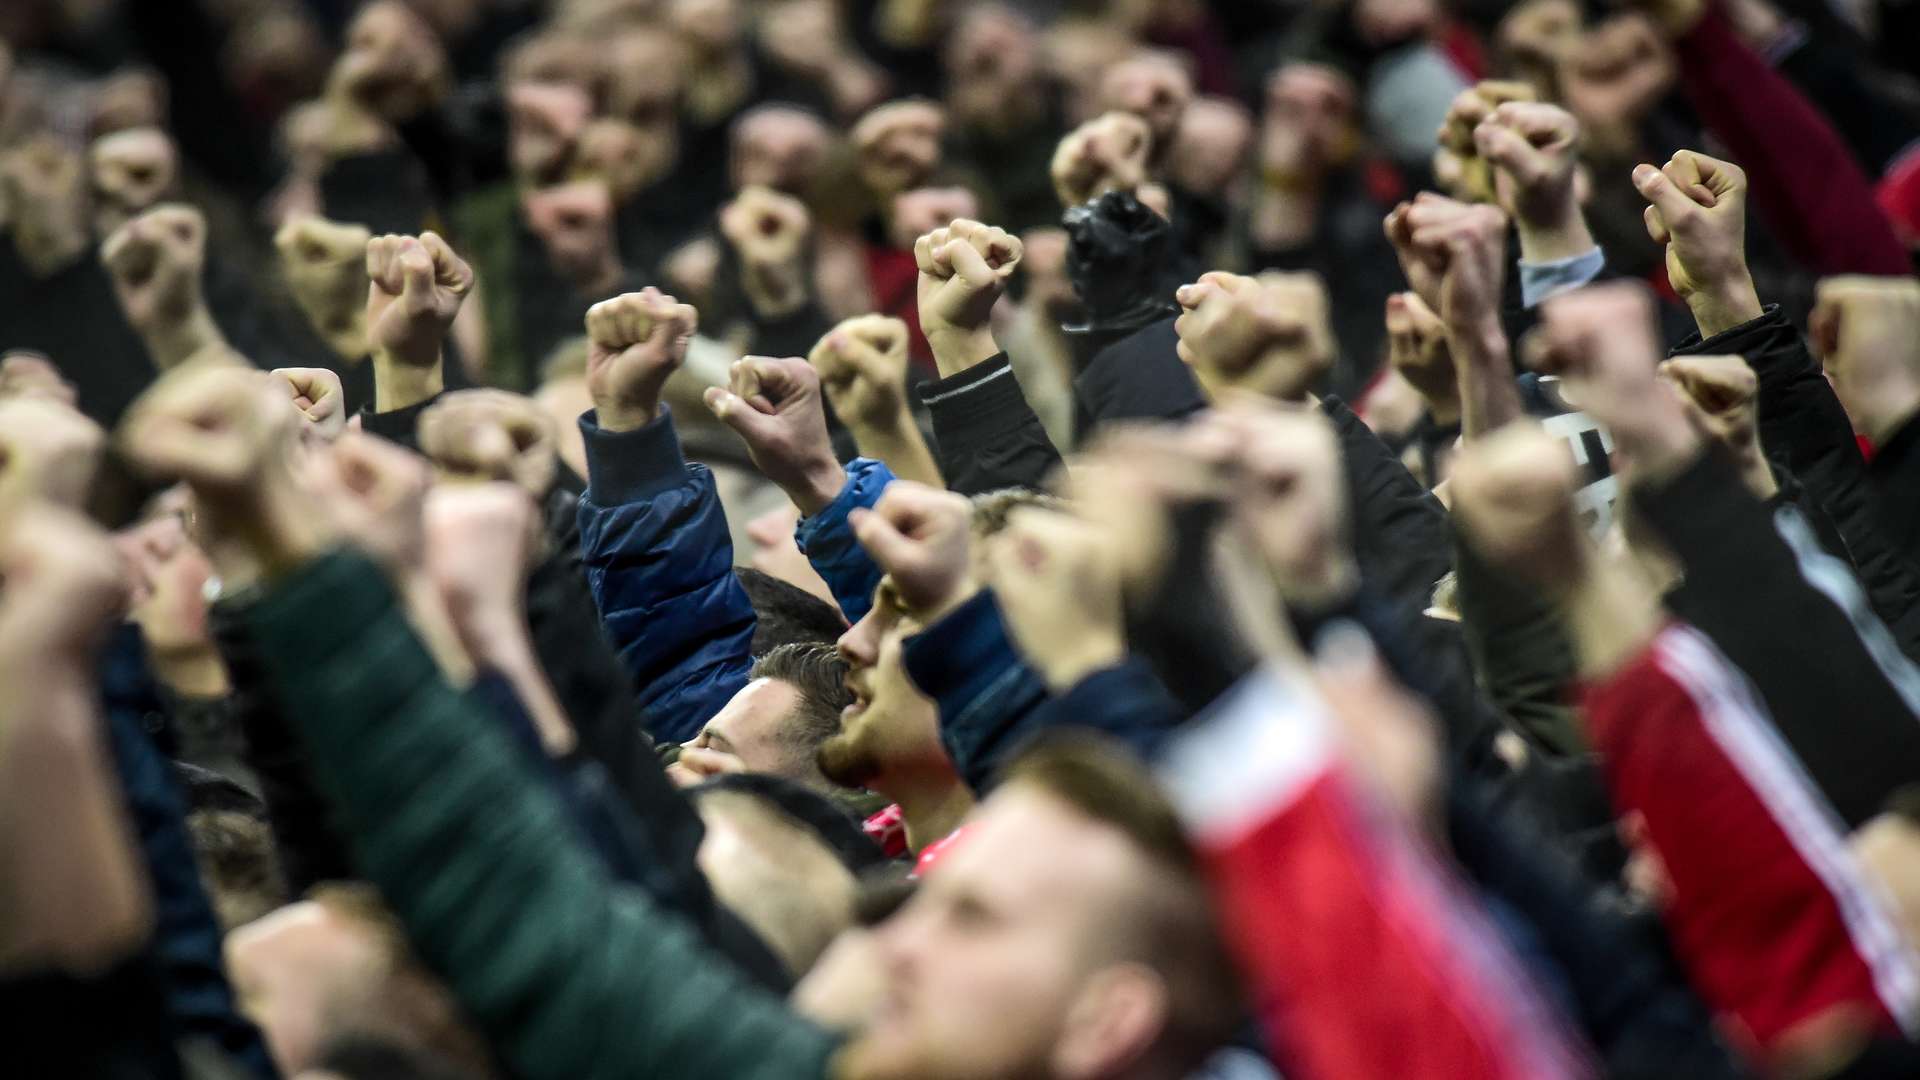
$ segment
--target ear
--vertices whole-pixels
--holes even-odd
[[[1159,975],[1141,963],[1125,963],[1108,966],[1088,976],[1069,1008],[1053,1051],[1051,1074],[1064,1080],[1112,1075],[1143,1058],[1164,1029],[1169,1012],[1168,989]]]

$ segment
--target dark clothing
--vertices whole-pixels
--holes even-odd
[[[1062,460],[1028,402],[1005,353],[944,379],[921,386],[921,399],[929,414],[940,468],[950,490],[969,496],[1005,488],[1039,488]]]
[[[1920,780],[1920,674],[1869,608],[1859,586],[1843,562],[1821,550],[1814,532],[1790,505],[1772,511],[1746,493],[1731,463],[1716,453],[1706,453],[1679,475],[1633,489],[1634,508],[1679,558],[1686,576],[1668,604],[1709,638],[1750,678],[1783,738],[1848,827],[1858,826],[1884,809],[1889,794]]]

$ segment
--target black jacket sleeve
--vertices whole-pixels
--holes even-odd
[[[1002,488],[1040,488],[1062,459],[1026,398],[1005,353],[919,389],[931,419],[938,463],[951,491],[970,496]]]
[[[1633,489],[1633,507],[1669,546],[1684,567],[1684,582],[1669,598],[1669,607],[1711,638],[1752,681],[1780,733],[1849,827],[1878,814],[1893,791],[1920,778],[1920,675],[1876,616],[1846,564],[1823,551],[1805,519],[1789,504],[1770,511],[1744,489],[1730,460],[1708,451],[1677,476]]]
[[[1887,624],[1907,657],[1920,657],[1920,575],[1910,550],[1902,549],[1885,528],[1876,505],[1874,489],[1845,412],[1800,335],[1777,306],[1771,306],[1758,318],[1705,340],[1692,336],[1673,351],[1675,355],[1743,355],[1759,377],[1759,418],[1762,442],[1817,498],[1834,523],[1876,611]]]
[[[1351,501],[1354,550],[1364,580],[1381,593],[1424,611],[1435,585],[1450,569],[1451,536],[1446,512],[1435,497],[1418,483],[1394,454],[1340,399],[1330,396],[1322,400],[1322,411],[1331,419],[1339,438]]]
[[[1176,352],[1175,318],[1169,317],[1148,325],[1097,350],[1074,380],[1076,408],[1075,441],[1083,445],[1103,424],[1119,421],[1178,420],[1206,408],[1208,402],[1191,372]]]

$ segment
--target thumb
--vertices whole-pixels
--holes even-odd
[[[856,539],[882,569],[890,572],[894,569],[911,563],[914,559],[913,542],[881,515],[865,509],[858,509],[849,514],[849,522],[853,529]]]
[[[998,280],[998,276],[992,269],[984,257],[970,242],[957,239],[949,242],[946,250],[957,276],[961,277],[969,286],[979,289],[994,285]]]
[[[1635,167],[1632,174],[1633,186],[1659,211],[1662,222],[1669,231],[1680,226],[1700,209],[1699,205],[1676,185],[1660,170],[1650,165],[1642,164]]]
[[[759,447],[767,441],[769,417],[733,392],[723,387],[711,387],[703,393],[703,401],[716,418],[733,430],[752,447]]]

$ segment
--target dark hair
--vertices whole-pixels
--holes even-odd
[[[816,836],[855,877],[887,863],[885,856],[854,819],[834,801],[794,781],[769,774],[749,773],[732,773],[715,776],[690,789],[688,795],[696,804],[707,795],[732,794],[754,799],[800,828]]]
[[[844,683],[848,667],[832,646],[816,643],[782,645],[760,657],[751,669],[750,677],[772,679],[792,685],[798,692],[800,701],[789,724],[782,731],[782,737],[796,748],[805,752],[809,759],[821,744],[841,730],[841,712],[855,699]]]
[[[194,856],[222,929],[231,930],[260,917],[289,902],[288,892],[279,862],[272,832],[264,817],[228,809],[196,809],[185,817]]]
[[[1065,509],[1066,503],[1057,496],[1027,488],[1009,487],[971,495],[971,528],[975,539],[994,536],[1006,527],[1009,517],[1015,510],[1026,507],[1057,511]]]
[[[746,592],[757,618],[757,624],[750,648],[753,655],[762,656],[784,645],[812,643],[834,644],[847,628],[846,620],[835,606],[792,584],[753,568],[736,566],[734,575]]]
[[[309,1068],[314,1071],[336,1074],[349,1080],[453,1080],[461,1074],[445,1064],[434,1061],[417,1049],[378,1036],[357,1034],[340,1037],[323,1047]]]

